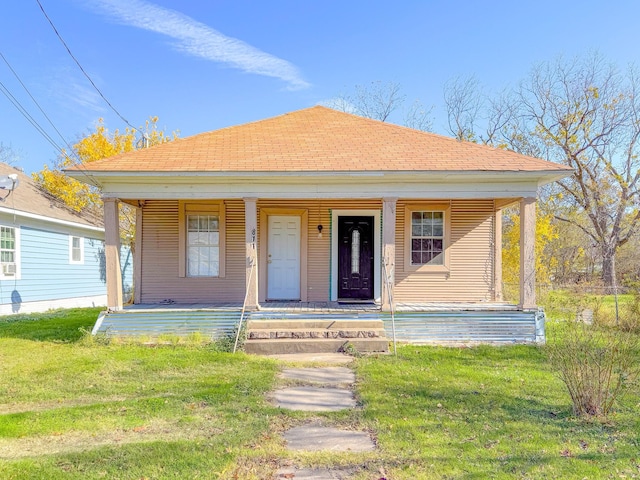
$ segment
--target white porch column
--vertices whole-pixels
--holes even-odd
[[[532,197],[527,197],[520,200],[520,302],[519,306],[524,310],[533,309],[536,307],[535,289],[535,247],[536,213],[536,198]]]
[[[107,287],[107,305],[109,309],[115,310],[119,310],[123,309],[122,277],[120,259],[119,207],[117,199],[111,198],[106,198],[103,200],[104,206],[105,246],[106,275]]]
[[[502,284],[503,280],[502,269],[503,268],[502,263],[502,210],[500,209],[494,213],[494,301],[502,301],[503,297]]]
[[[243,198],[245,205],[245,212],[246,272],[245,276],[246,282],[246,308],[251,309],[257,308],[258,304],[258,266],[257,243],[257,198],[253,197]]]
[[[388,287],[385,278],[384,270],[382,273],[382,307],[383,311],[389,311],[391,308],[390,297],[390,293],[393,294],[395,283],[395,245],[396,223],[396,209],[397,197],[387,197],[383,199],[383,232],[382,236],[383,250],[383,270],[386,266],[386,271],[388,274]]]

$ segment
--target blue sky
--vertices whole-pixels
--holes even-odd
[[[536,63],[597,51],[623,69],[630,63],[640,63],[640,4],[637,0],[583,1],[542,0],[526,1],[367,0],[250,0],[39,0],[78,61],[110,103],[134,126],[141,126],[149,116],[159,116],[159,126],[169,132],[177,129],[181,137],[282,114],[328,101],[341,94],[353,93],[355,86],[378,81],[400,83],[407,105],[417,99],[433,109],[433,128],[436,133],[447,133],[442,97],[444,84],[455,76],[474,75],[489,93],[517,84]],[[95,91],[58,39],[35,0],[6,1],[0,19],[0,51],[20,78],[20,82],[0,57],[0,84],[18,101],[60,146],[65,146],[56,129],[70,145],[94,127],[98,118],[104,118],[108,129],[124,129],[125,124]],[[0,141],[19,155],[18,165],[28,172],[37,171],[56,158],[56,150],[0,91]],[[21,80],[56,128],[52,127],[20,84]]]

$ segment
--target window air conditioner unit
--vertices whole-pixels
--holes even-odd
[[[2,271],[3,275],[8,276],[14,276],[16,273],[16,264],[14,263],[3,263],[2,266]]]

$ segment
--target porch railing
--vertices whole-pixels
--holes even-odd
[[[393,343],[394,355],[397,356],[396,336],[395,319],[395,305],[390,277],[389,268],[394,268],[389,263],[387,256],[383,260],[383,271],[387,297],[389,303],[391,320],[392,328],[392,339]]]

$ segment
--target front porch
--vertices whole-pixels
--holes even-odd
[[[352,200],[330,199],[264,199],[248,197],[200,202],[148,200],[137,204],[134,305],[123,308],[118,275],[118,203],[105,198],[105,223],[113,235],[106,238],[107,281],[111,283],[108,313],[101,316],[93,332],[117,336],[149,336],[196,335],[207,340],[231,335],[241,322],[248,330],[247,351],[264,352],[257,344],[296,342],[298,348],[339,348],[347,342],[375,343],[375,351],[394,337],[400,342],[448,344],[538,342],[544,341],[543,315],[536,313],[534,287],[535,198],[521,198],[521,253],[520,301],[517,306],[502,301],[501,209],[514,199],[453,199],[445,201],[399,199],[391,197]],[[200,272],[199,256],[189,257],[186,247],[188,219],[205,224],[207,238],[213,238],[215,266]],[[440,240],[422,239],[426,228],[435,223]],[[425,244],[436,250],[423,252]],[[296,301],[272,300],[293,297]],[[359,341],[371,337],[375,342]]]
[[[531,343],[544,342],[544,314],[540,311],[522,311],[518,306],[502,302],[456,303],[447,302],[399,303],[393,316],[376,304],[347,304],[335,302],[267,302],[258,309],[244,313],[243,323],[257,329],[269,322],[282,322],[274,327],[271,341],[278,336],[277,331],[281,331],[282,338],[296,337],[289,332],[293,326],[313,325],[315,330],[339,326],[345,330],[350,326],[357,327],[357,322],[380,322],[389,341],[393,340],[394,322],[397,341],[420,344]],[[165,336],[178,336],[199,335],[203,338],[212,340],[233,334],[241,319],[242,305],[238,303],[196,304],[157,303],[130,305],[121,310],[105,312],[100,315],[92,333],[110,336],[161,338]],[[344,342],[349,341],[349,337],[344,335]]]
[[[215,302],[243,302],[251,311],[276,299],[296,299],[306,304],[329,305],[340,300],[363,300],[382,305],[383,310],[390,311],[391,296],[396,305],[426,301],[457,302],[496,302],[502,299],[501,226],[502,208],[517,201],[511,198],[497,199],[410,200],[393,197],[358,199],[278,199],[245,197],[241,199],[214,199],[193,203],[181,200],[126,200],[131,205],[136,205],[136,243],[134,251],[134,303],[141,305],[169,300],[180,304],[205,300]],[[535,237],[535,198],[520,198],[521,227],[520,250],[521,259],[519,308],[535,311],[534,241]],[[107,234],[105,250],[109,308],[116,311],[123,307],[119,259],[119,213],[117,200],[105,198],[105,223]],[[187,249],[186,221],[190,218],[204,223],[212,231],[205,234],[193,233],[194,238],[206,235],[214,243]],[[438,238],[422,238],[436,231]]]

